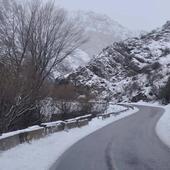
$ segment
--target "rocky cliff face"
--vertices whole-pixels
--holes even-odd
[[[102,50],[102,52],[97,56],[87,65],[83,67],[79,67],[76,71],[69,75],[66,79],[71,82],[79,85],[91,87],[94,91],[101,98],[105,98],[109,95],[111,95],[115,102],[126,101],[151,100],[156,100],[158,93],[158,89],[167,82],[167,80],[170,75],[170,22],[168,22],[161,28],[153,31],[138,38],[133,38],[120,42],[114,44]]]

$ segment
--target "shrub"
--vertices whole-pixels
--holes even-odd
[[[166,104],[170,103],[170,78],[169,78],[165,86],[161,87],[159,91],[159,99],[162,100],[163,105],[164,104]]]
[[[75,86],[71,84],[67,83],[66,84],[62,84],[60,85],[56,84],[53,89],[52,91],[52,95],[51,96],[55,102],[55,106],[59,109],[59,113],[61,116],[63,120],[70,118],[73,118],[77,116],[81,116],[87,114],[89,114],[93,112],[93,108],[94,104],[91,103],[91,100],[95,99],[95,97],[93,93],[92,92],[91,88],[85,87]]]

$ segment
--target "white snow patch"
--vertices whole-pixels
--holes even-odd
[[[127,104],[140,105],[145,106],[158,107],[164,108],[164,106],[160,104],[158,103],[160,102],[152,102],[148,103],[143,101],[140,101],[136,103],[129,103]]]
[[[138,105],[148,106],[157,107],[165,109],[165,112],[161,118],[158,122],[156,126],[156,132],[158,136],[164,144],[166,144],[170,149],[170,104],[166,106],[160,105],[158,102],[152,103],[141,102],[143,101],[137,103],[133,103],[133,104]]]
[[[162,141],[170,148],[170,105],[166,105],[168,106],[164,107],[165,111],[164,115],[163,115],[157,124],[156,129],[157,134]]]
[[[164,57],[159,58],[161,59],[159,60],[162,65],[166,65],[170,63],[170,55],[168,55]]]
[[[116,105],[116,108],[115,105],[110,105],[107,110],[106,113],[109,113],[116,112],[126,109],[122,106]]]

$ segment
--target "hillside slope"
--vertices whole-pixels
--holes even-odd
[[[77,16],[81,26],[84,28],[85,28],[86,33],[89,38],[89,40],[86,44],[82,46],[82,50],[83,50],[88,54],[91,56],[98,54],[103,48],[115,42],[127,39],[127,38],[135,36],[136,34],[123,26],[119,23],[113,20],[113,19],[106,15],[93,12],[94,11],[87,11],[89,12],[83,11],[77,11],[79,12],[75,12],[74,15]]]
[[[99,14],[96,13],[91,11],[87,12],[83,11],[77,11],[79,12],[74,12],[69,15],[75,18],[79,24],[79,26],[84,28],[85,30],[86,35],[88,38],[88,42],[83,45],[82,45],[80,49],[76,51],[74,55],[70,56],[64,60],[62,64],[57,68],[55,73],[55,77],[62,74],[62,75],[67,74],[80,66],[84,66],[85,65],[96,55],[105,47],[113,43],[113,42],[120,41],[126,39],[135,35],[137,35],[130,31],[126,28],[121,25],[120,24],[109,17],[105,15]]]
[[[105,98],[110,95],[114,98],[115,102],[126,101],[152,100],[156,100],[158,93],[158,89],[167,82],[167,80],[170,75],[170,22],[168,21],[162,28],[152,31],[152,32],[142,36],[139,38],[132,38],[112,45],[106,48],[87,65],[83,67],[79,67],[76,71],[69,75],[67,78],[70,82],[76,82],[77,85],[89,86],[95,91],[99,98]]]

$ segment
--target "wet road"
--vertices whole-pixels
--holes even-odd
[[[158,120],[165,110],[159,108],[144,106],[136,106],[139,108],[139,112],[131,116],[111,124],[97,131],[83,139],[74,145],[61,156],[56,162],[50,170],[170,170],[170,151],[160,140],[157,136],[155,132],[155,127]]]

